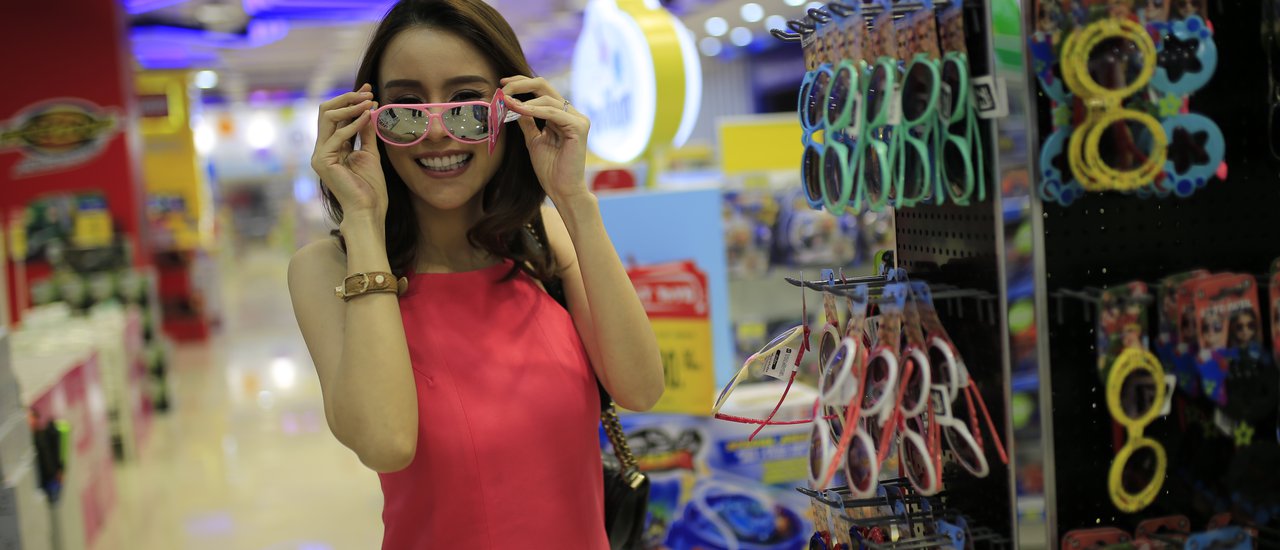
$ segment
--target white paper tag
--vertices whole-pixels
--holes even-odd
[[[953,114],[953,92],[952,88],[946,81],[940,82],[939,103],[939,112],[944,116],[948,117]]]
[[[1213,421],[1215,426],[1224,434],[1230,436],[1234,435],[1238,422],[1224,415],[1219,408],[1214,411],[1214,417]]]
[[[792,371],[797,370],[797,366],[793,358],[796,350],[791,347],[783,347],[765,359],[764,373],[773,378],[782,380],[788,378]]]
[[[1165,388],[1165,397],[1160,416],[1165,416],[1169,415],[1171,411],[1173,394],[1176,388],[1177,378],[1175,374],[1167,374],[1164,376]]]
[[[887,114],[888,120],[887,125],[896,126],[902,123],[902,89],[894,90],[893,94],[889,99],[890,101]]]
[[[975,77],[971,79],[972,87],[971,100],[980,118],[989,119],[1002,118],[1008,116],[1009,112],[1007,93],[1005,82],[1003,78],[998,79],[992,76]]]

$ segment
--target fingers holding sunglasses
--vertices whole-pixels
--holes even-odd
[[[508,98],[508,107],[523,117],[518,121],[527,138],[531,139],[539,135],[539,131],[533,118],[540,119],[549,123],[544,131],[551,130],[560,138],[572,139],[577,138],[584,139],[589,127],[589,121],[585,116],[579,113],[561,99],[556,99],[550,96],[542,96],[526,102],[520,101],[513,98]]]
[[[504,93],[510,97],[519,94],[533,94],[538,97],[551,97],[555,99],[557,103],[562,102],[564,98],[546,79],[541,77],[533,78],[522,75],[511,76],[500,80],[500,84],[502,84]]]

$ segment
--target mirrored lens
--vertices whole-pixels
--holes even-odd
[[[410,143],[420,138],[426,133],[429,121],[427,113],[423,110],[400,107],[394,107],[380,111],[377,118],[378,132],[384,139],[396,143]]]
[[[824,367],[822,382],[822,391],[837,396],[837,401],[842,394],[836,391],[842,392],[845,388],[837,388],[836,384],[842,370],[845,353],[844,348],[838,348],[838,342],[832,337],[830,332],[824,332],[819,350],[821,363]]]
[[[1089,77],[1101,86],[1113,90],[1126,88],[1137,79],[1142,70],[1144,61],[1141,51],[1135,43],[1123,37],[1105,39],[1089,52],[1088,71]]]
[[[885,99],[888,94],[887,86],[888,74],[883,65],[877,65],[873,71],[867,87],[867,107],[866,120],[871,121],[881,114],[885,106]]]
[[[804,155],[802,171],[803,182],[807,196],[810,202],[816,202],[821,201],[822,197],[821,185],[823,165],[820,153],[816,147],[811,145],[806,147]]]
[[[489,122],[490,107],[486,105],[474,104],[476,105],[465,105],[449,108],[442,112],[442,119],[447,130],[454,136],[460,139],[472,141],[481,141],[487,139],[490,133]]]
[[[922,200],[932,195],[933,187],[927,180],[925,173],[927,158],[922,158],[920,149],[908,143],[901,148],[903,166],[903,198],[911,200]],[[899,131],[909,131],[904,128]]]
[[[863,148],[864,152],[860,169],[864,178],[863,187],[867,199],[874,204],[878,204],[884,200],[886,180],[882,176],[882,160],[876,147],[867,146]]]
[[[1152,483],[1157,467],[1158,455],[1150,447],[1143,447],[1132,454],[1124,466],[1121,480],[1126,493],[1135,494],[1146,488]]]
[[[932,72],[928,68],[925,63],[913,63],[904,81],[902,100],[903,114],[907,122],[917,122],[924,116],[930,106],[931,97],[937,85]]]
[[[1135,170],[1144,164],[1151,152],[1152,141],[1149,129],[1144,125],[1132,120],[1127,120],[1109,125],[1103,132],[1099,146],[1099,152],[1104,163],[1111,168],[1123,172]]]
[[[1148,370],[1134,370],[1123,381],[1121,389],[1121,402],[1125,415],[1132,420],[1140,419],[1154,408],[1161,405],[1155,401],[1157,389],[1156,381]]]
[[[952,197],[962,197],[972,188],[967,181],[970,165],[969,161],[961,147],[964,142],[959,140],[945,139],[943,150],[943,165],[945,182]]]
[[[905,381],[906,385],[903,397],[902,408],[905,410],[914,410],[919,406],[927,391],[924,387],[924,379],[922,365],[915,364],[914,359],[908,359],[909,364],[913,365],[909,379]]]
[[[721,408],[731,392],[731,389],[734,388],[739,379],[743,374],[741,369],[724,387],[717,398],[715,405],[715,410]]]
[[[941,73],[941,84],[939,92],[939,112],[943,119],[949,121],[954,117],[956,105],[962,90],[961,73],[958,59],[949,59],[943,65]]]
[[[828,146],[824,156],[824,178],[823,176],[825,193],[829,201],[833,203],[837,202],[842,195],[846,165],[840,160],[840,156],[837,152],[835,146]]]
[[[844,469],[848,485],[858,488],[862,492],[866,492],[874,481],[876,476],[874,469],[874,451],[868,446],[869,440],[855,435],[846,453]]]
[[[781,344],[802,329],[799,327],[792,327],[792,328],[782,331],[766,344],[761,350],[768,350]]]
[[[815,419],[811,433],[811,437],[809,457],[810,478],[815,479],[824,474],[823,469],[824,454],[826,449],[822,436],[823,424],[820,420]]]
[[[890,369],[889,364],[881,357],[875,356],[867,367],[867,379],[863,390],[862,411],[874,410],[893,389],[889,386]]]
[[[936,386],[944,386],[949,388],[951,383],[951,365],[948,364],[947,355],[941,351],[938,347],[931,345],[928,349],[928,355],[931,371],[931,383]]]
[[[928,457],[919,446],[919,441],[903,436],[901,440],[901,446],[899,450],[904,464],[904,468],[913,485],[921,489],[932,486],[934,480],[930,477]]]
[[[827,71],[823,71],[818,73],[813,85],[809,90],[808,97],[806,103],[806,121],[809,127],[817,127],[822,121],[822,115],[826,102],[822,95],[828,89],[831,79],[831,73]]]
[[[966,468],[972,471],[977,471],[981,470],[981,464],[978,457],[977,452],[973,445],[969,444],[967,440],[955,427],[949,426],[945,429],[945,437],[957,460]]]
[[[846,108],[849,102],[853,79],[853,73],[848,66],[842,66],[836,73],[828,94],[827,115],[827,123],[834,124],[846,114]]]

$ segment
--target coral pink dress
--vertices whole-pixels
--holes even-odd
[[[400,304],[418,396],[419,428],[415,460],[403,471],[380,475],[384,498],[384,550],[482,550],[507,548],[609,550],[603,526],[603,488],[598,430],[599,396],[587,355],[569,314],[524,273],[502,283],[501,279],[513,264],[506,262],[474,272],[412,275]]]

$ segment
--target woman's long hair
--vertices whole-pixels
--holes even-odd
[[[513,260],[514,266],[508,277],[522,269],[545,283],[555,277],[555,262],[549,247],[541,247],[527,236],[526,225],[541,223],[539,213],[547,195],[538,182],[519,128],[513,121],[504,130],[508,137],[498,170],[482,190],[482,216],[466,234],[472,245],[495,256]],[[401,0],[388,11],[374,33],[361,62],[354,85],[356,90],[366,82],[372,86],[375,97],[379,95],[379,66],[388,45],[402,31],[414,28],[436,29],[457,35],[488,57],[500,76],[533,74],[514,32],[502,16],[482,0]],[[384,153],[380,157],[388,193],[385,232],[389,263],[398,277],[413,272],[420,236],[410,190]],[[333,194],[322,186],[325,207],[334,223],[342,223],[342,207]]]

